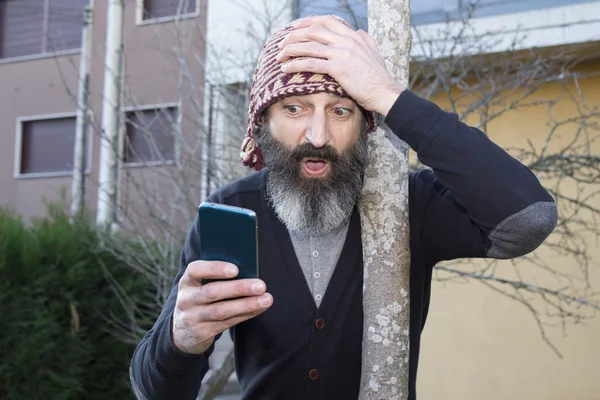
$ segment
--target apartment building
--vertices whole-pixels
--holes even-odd
[[[73,170],[78,85],[84,10],[91,0],[2,0],[0,4],[0,85],[0,206],[12,207],[26,218],[46,214],[46,202],[58,200],[63,192],[69,197]],[[119,187],[127,188],[126,181],[148,169],[159,171],[175,164],[183,146],[173,133],[192,134],[200,130],[203,98],[202,90],[191,93],[192,88],[203,87],[207,1],[203,0],[123,0],[123,67],[121,83],[119,161]],[[87,133],[85,195],[86,204],[92,209],[97,208],[100,147],[102,123],[105,64],[108,0],[94,0],[93,5],[93,21],[89,91],[90,120]],[[119,213],[125,213],[134,196],[130,189],[118,191]],[[189,184],[197,199],[200,189],[200,177]]]

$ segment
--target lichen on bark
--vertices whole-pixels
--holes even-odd
[[[410,308],[410,264],[408,210],[408,146],[383,126],[369,137],[369,153],[370,163],[365,174],[365,186],[359,204],[361,216],[364,270],[364,290],[363,311],[364,315],[361,388],[359,399],[405,400],[408,395],[408,379]],[[408,0],[368,0],[369,31],[379,44],[379,48],[391,75],[405,88],[408,83],[408,72],[411,37]]]

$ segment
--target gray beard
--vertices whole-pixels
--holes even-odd
[[[267,195],[278,217],[289,231],[305,236],[310,234],[317,236],[325,234],[339,227],[348,220],[362,192],[364,179],[364,173],[368,160],[367,134],[362,132],[356,144],[341,155],[329,145],[322,148],[316,148],[309,143],[305,143],[292,150],[273,138],[269,132],[262,131],[257,137],[257,141],[263,153],[266,167],[268,167],[267,184]],[[308,178],[301,174],[301,162],[302,158],[319,158],[329,161],[330,174],[325,178]]]

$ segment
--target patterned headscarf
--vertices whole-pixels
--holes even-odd
[[[242,144],[240,156],[244,165],[260,171],[264,165],[263,155],[255,140],[253,129],[259,123],[259,119],[263,112],[272,104],[286,97],[298,95],[306,95],[323,92],[336,94],[342,97],[351,98],[334,79],[328,75],[306,72],[287,74],[281,71],[280,63],[275,59],[280,50],[278,45],[294,27],[294,21],[273,34],[268,40],[262,50],[255,73],[254,73],[250,92],[247,133]],[[374,130],[375,124],[373,113],[362,110],[367,118],[368,131]]]

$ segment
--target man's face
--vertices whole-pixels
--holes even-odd
[[[356,143],[359,137],[364,117],[361,111],[353,100],[328,93],[320,93],[309,95],[287,97],[267,109],[269,128],[273,138],[291,150],[295,149],[299,151],[305,149],[305,157],[301,158],[300,173],[304,178],[331,178],[333,157],[334,153],[343,154]],[[310,151],[318,149],[322,151]]]
[[[362,191],[364,171],[367,163],[367,143],[365,119],[357,105],[351,100],[328,94],[316,94],[286,98],[268,108],[266,124],[256,136],[265,158],[265,165],[269,168],[268,181],[268,194],[277,214],[289,229],[298,233],[311,233],[315,235],[326,233],[340,226],[350,215]]]

